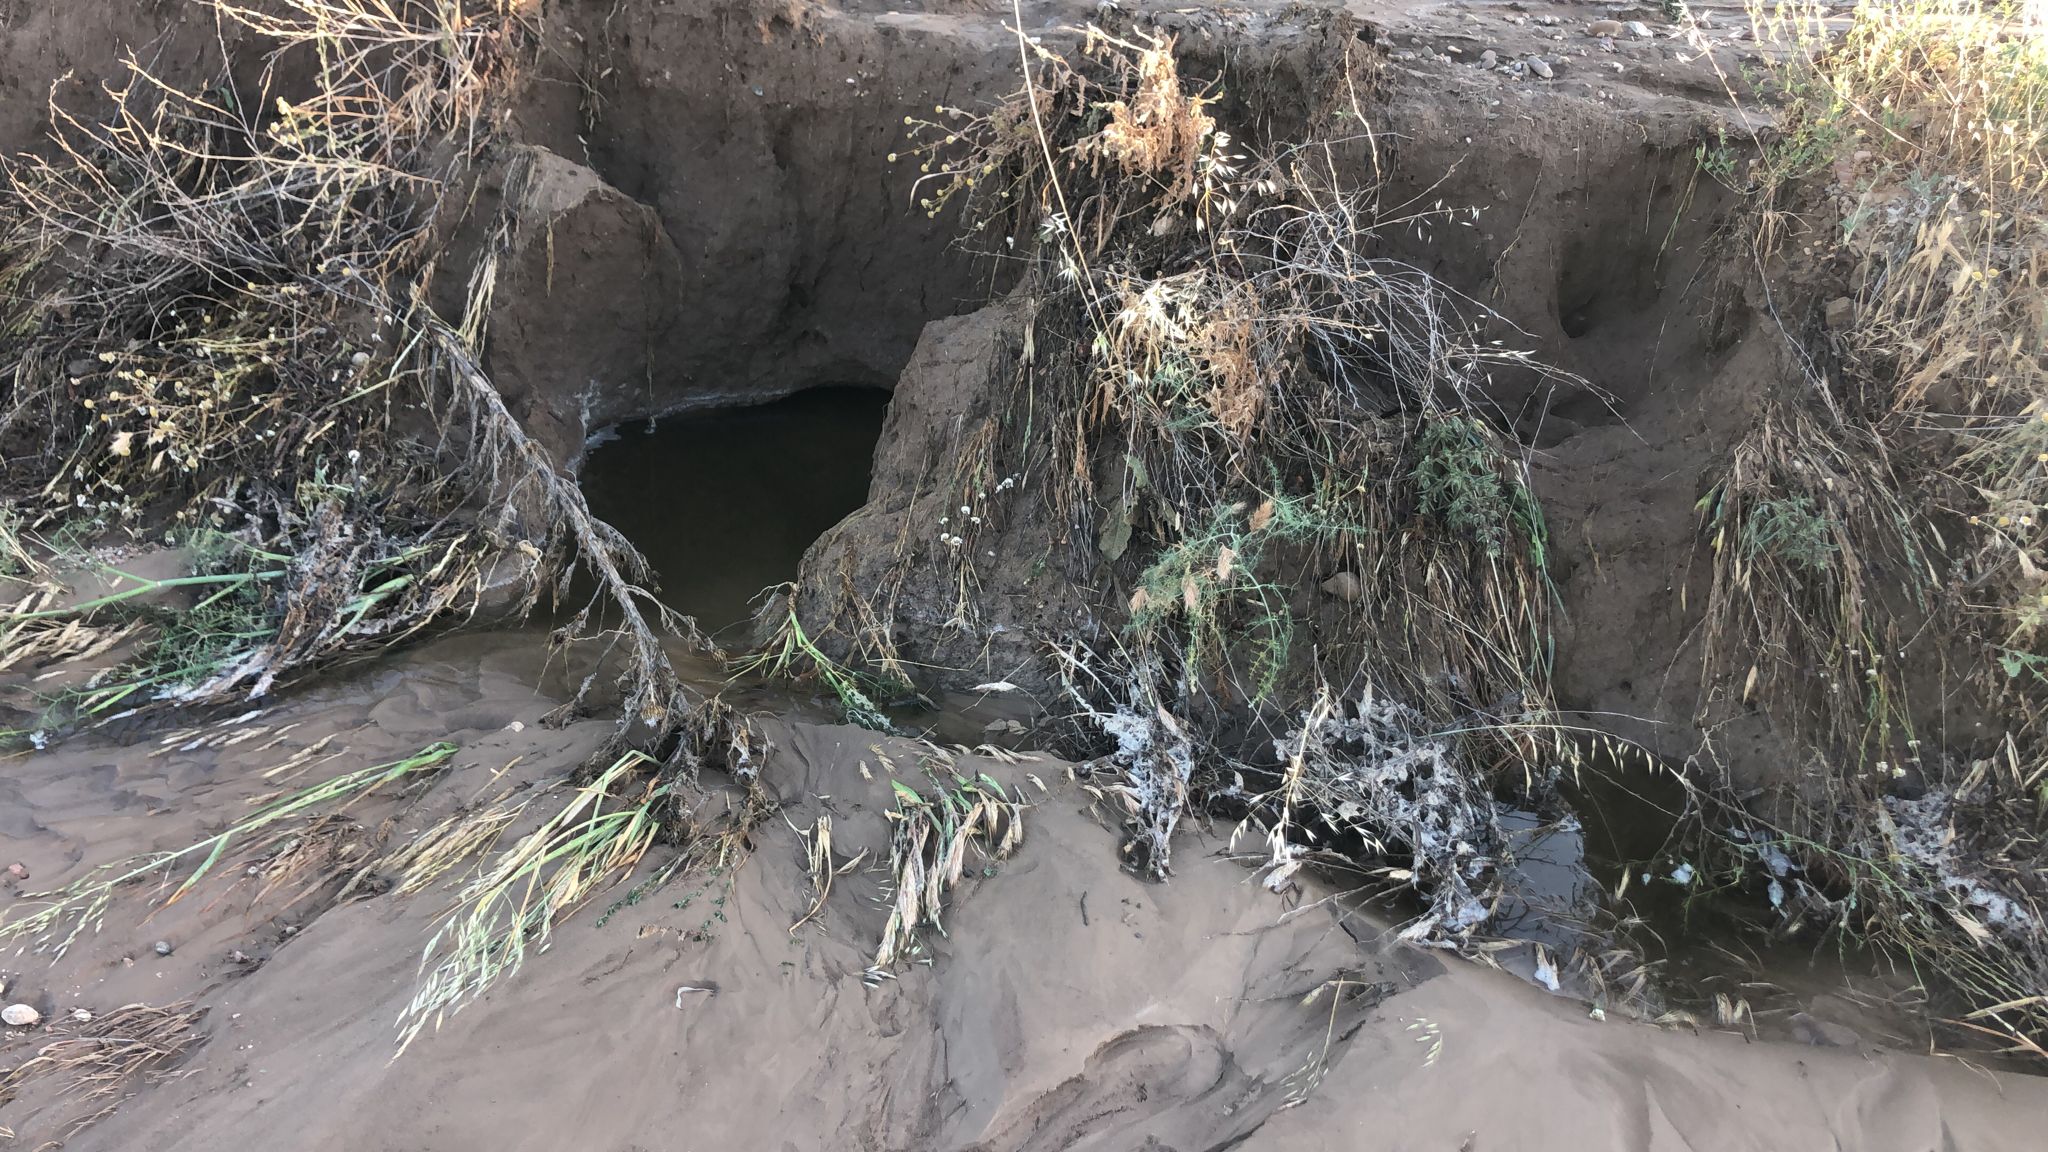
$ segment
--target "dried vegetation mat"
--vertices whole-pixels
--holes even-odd
[[[1826,10],[1794,4],[1756,9],[1758,28],[1788,51],[1769,76],[1780,98],[1776,129],[1757,137],[1754,162],[1710,152],[1708,166],[1754,198],[1752,239],[1758,269],[1804,373],[1767,406],[1700,508],[1714,570],[1704,718],[1755,707],[1793,738],[1804,759],[1796,778],[1737,818],[1742,856],[1763,872],[1790,925],[1828,923],[1862,934],[1922,977],[1963,1028],[1988,1034],[2008,1050],[2048,1057],[2048,608],[2048,29],[2019,5],[1973,0],[1914,0],[1858,7],[1845,31],[1828,31]]]
[[[0,1072],[0,1105],[9,1104],[35,1086],[52,1086],[58,1101],[71,1106],[59,1136],[41,1147],[59,1147],[120,1105],[124,1091],[140,1078],[159,1077],[169,1073],[200,1038],[198,1027],[204,1012],[187,1004],[156,1007],[134,1003],[97,1017],[86,1012],[50,1026],[35,1045],[33,1056]],[[14,1133],[0,1127],[11,1138]]]

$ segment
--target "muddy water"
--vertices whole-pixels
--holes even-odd
[[[764,587],[795,578],[803,553],[821,533],[866,501],[872,459],[889,397],[879,389],[815,388],[769,404],[688,413],[622,427],[591,451],[582,469],[582,485],[594,512],[626,534],[648,557],[659,578],[664,601],[727,640],[750,615],[749,603]]]
[[[1681,781],[1667,768],[1596,757],[1562,787],[1571,814],[1551,821],[1517,810],[1501,815],[1514,861],[1489,934],[1547,949],[1548,967],[1532,947],[1497,954],[1501,967],[1553,991],[1638,1016],[1721,1022],[1754,1037],[1819,1045],[1927,1049],[1935,1039],[1924,1011],[1926,994],[1911,978],[1852,940],[1780,918],[1758,883],[1711,876]],[[1588,979],[1588,966],[1604,959],[1603,980]]]

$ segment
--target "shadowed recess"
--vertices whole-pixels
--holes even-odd
[[[595,514],[623,531],[647,556],[660,581],[662,599],[677,610],[695,616],[706,631],[729,633],[749,617],[749,601],[766,586],[794,579],[805,550],[820,534],[865,502],[874,452],[890,396],[885,390],[824,386],[759,406],[703,410],[624,426],[590,452],[580,480]]]

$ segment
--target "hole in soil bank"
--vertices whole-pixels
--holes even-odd
[[[749,602],[765,587],[795,578],[804,552],[816,538],[866,501],[874,452],[889,399],[886,390],[824,386],[759,406],[705,410],[625,425],[589,453],[580,480],[593,512],[623,532],[647,556],[659,580],[664,603],[695,617],[706,632],[722,632],[749,619]]]

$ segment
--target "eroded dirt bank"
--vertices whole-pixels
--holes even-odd
[[[625,885],[568,924],[512,979],[392,1060],[395,1020],[412,994],[422,944],[442,906],[436,894],[306,904],[275,917],[276,895],[251,908],[254,879],[230,877],[153,916],[133,890],[56,966],[28,956],[1,962],[10,990],[58,1020],[51,1033],[10,1035],[8,1059],[72,1030],[69,1012],[189,999],[205,1008],[201,1042],[175,1076],[136,1092],[67,1148],[711,1149],[1557,1148],[2024,1148],[2048,1116],[2048,1085],[1911,1054],[1772,1042],[1588,1019],[1583,1006],[1508,977],[1393,943],[1384,924],[1328,901],[1320,885],[1283,902],[1204,835],[1191,840],[1172,884],[1146,884],[1112,865],[1117,835],[1057,761],[964,762],[1028,789],[1024,847],[956,892],[928,957],[881,981],[865,978],[884,918],[871,870],[843,876],[821,913],[792,933],[814,904],[799,830],[831,816],[840,859],[887,851],[885,755],[906,771],[919,746],[848,726],[777,724],[763,779],[785,805],[734,872],[684,878],[598,920]],[[196,839],[225,802],[263,788],[263,772],[320,743],[351,761],[402,755],[437,737],[462,742],[453,771],[401,806],[382,798],[349,813],[369,832],[417,830],[463,802],[550,782],[553,766],[602,739],[602,723],[551,733],[535,723],[551,702],[527,635],[447,640],[251,719],[260,737],[208,749],[78,747],[1,765],[14,851],[41,881],[67,881],[110,853]],[[63,1119],[98,1107],[40,1096],[34,1085],[0,1115],[24,1141],[60,1133]]]
[[[19,1067],[126,1004],[191,1005],[199,1043],[100,1100],[57,1096],[63,1076],[28,1079],[0,1119],[28,1147],[118,1103],[68,1147],[1028,1149],[2030,1147],[2048,1114],[2045,1082],[1875,1046],[1870,1031],[1800,1013],[1660,1030],[1411,945],[1308,875],[1271,892],[1212,828],[1184,821],[1170,883],[1139,881],[1109,771],[1093,778],[1047,756],[963,755],[948,766],[1027,800],[1022,848],[1005,859],[974,859],[919,953],[875,971],[889,907],[893,788],[932,748],[822,721],[802,700],[734,694],[774,747],[757,767],[775,810],[727,863],[644,888],[659,860],[599,893],[488,994],[390,1058],[452,885],[392,894],[376,863],[440,821],[530,795],[515,836],[571,792],[563,780],[614,732],[607,717],[553,729],[541,723],[589,669],[531,632],[438,640],[184,731],[136,726],[0,761],[0,820],[15,893],[62,888],[108,862],[203,841],[260,795],[454,743],[448,770],[349,807],[314,863],[246,860],[161,909],[162,888],[127,887],[62,958],[0,957],[0,981],[44,1023],[0,1037],[0,1067]],[[895,162],[908,118],[994,102],[1018,84],[1006,4],[548,3],[523,4],[539,45],[503,110],[504,133],[446,218],[454,268],[489,252],[498,259],[485,360],[514,417],[567,470],[604,428],[696,406],[753,402],[824,383],[894,388],[866,504],[811,548],[793,605],[835,656],[878,631],[931,697],[996,679],[1021,688],[1005,744],[1035,747],[1052,706],[1046,640],[1113,637],[1132,567],[1075,571],[1101,540],[1088,520],[1062,520],[1028,483],[990,523],[970,611],[938,517],[970,514],[947,490],[1044,348],[1001,245],[960,242],[958,220],[919,213],[917,162]],[[1469,204],[1478,215],[1382,237],[1390,254],[1501,315],[1500,335],[1590,384],[1558,400],[1514,370],[1486,380],[1547,516],[1556,599],[1555,698],[1565,712],[1675,758],[1712,745],[1745,787],[1786,777],[1786,734],[1702,677],[1692,643],[1707,590],[1694,505],[1789,355],[1778,321],[1719,242],[1735,206],[1700,170],[1696,149],[1727,117],[1713,71],[1667,40],[1587,41],[1583,5],[1481,4],[1401,8],[1360,3],[1144,10],[1148,26],[1176,35],[1186,75],[1221,84],[1219,116],[1257,141],[1307,139],[1339,110],[1373,123],[1326,154],[1337,183],[1382,186],[1386,204]],[[101,37],[0,0],[0,60],[85,83],[105,73]],[[171,4],[123,11],[114,31],[182,76],[206,76],[223,46]],[[1310,652],[1340,630],[1345,598],[1322,557],[1273,572]],[[1052,2],[1022,6],[1026,33],[1069,48],[1093,10]],[[0,146],[26,145],[39,128],[10,69]],[[1475,66],[1482,47],[1507,60],[1548,51],[1550,77]],[[1355,54],[1370,55],[1375,91],[1333,88]],[[451,272],[434,283],[444,311],[460,315],[468,280]],[[808,854],[831,820],[830,896]],[[744,802],[712,772],[703,813]],[[690,688],[713,695],[723,671],[685,662]]]
[[[464,305],[464,258],[501,244],[486,366],[514,416],[568,469],[593,434],[618,423],[705,404],[755,402],[820,383],[889,386],[900,394],[878,453],[870,504],[819,544],[803,575],[805,615],[836,655],[865,627],[846,590],[896,586],[883,628],[933,692],[1009,675],[1046,686],[1045,639],[1103,636],[1130,590],[1109,570],[1078,575],[1044,559],[1087,548],[1033,496],[1002,525],[965,626],[936,524],[938,489],[962,464],[964,431],[997,412],[1017,373],[1028,319],[1004,297],[1008,250],[918,210],[918,165],[888,159],[906,147],[905,121],[944,106],[984,108],[1016,86],[1017,48],[1003,4],[617,5],[591,0],[530,4],[541,45],[506,101],[507,144],[490,155],[447,222],[456,248],[436,286],[449,313]],[[1248,5],[1222,13],[1163,8],[1120,17],[1177,37],[1190,80],[1219,88],[1223,121],[1258,144],[1307,139],[1351,102],[1371,106],[1372,146],[1351,138],[1330,156],[1341,185],[1385,184],[1385,203],[1479,208],[1473,221],[1384,236],[1390,252],[1498,312],[1521,331],[1501,335],[1595,387],[1538,404],[1530,381],[1503,375],[1493,397],[1531,448],[1532,489],[1549,521],[1557,596],[1555,688],[1559,704],[1677,759],[1709,749],[1747,785],[1770,782],[1789,735],[1700,676],[1699,626],[1711,573],[1699,560],[1695,505],[1773,381],[1795,376],[1780,326],[1725,239],[1732,199],[1696,164],[1696,149],[1732,122],[1721,75],[1745,64],[1744,46],[1725,42],[1707,59],[1677,41],[1589,41],[1575,6],[1472,4],[1406,10],[1362,1],[1345,5]],[[3,25],[11,95],[0,148],[29,147],[46,126],[28,76],[72,76],[59,93],[83,100],[111,65],[102,39],[25,6]],[[240,76],[256,65],[197,11],[175,4],[122,13],[114,34],[179,77],[208,75],[226,50]],[[1063,3],[1024,5],[1025,29],[1052,45],[1073,43],[1085,18]],[[1560,62],[1548,83],[1475,67],[1482,47],[1507,60],[1544,51]],[[1388,58],[1377,93],[1331,89],[1349,54]],[[1311,621],[1336,609],[1314,590],[1327,570],[1275,573],[1301,590],[1294,608]]]

